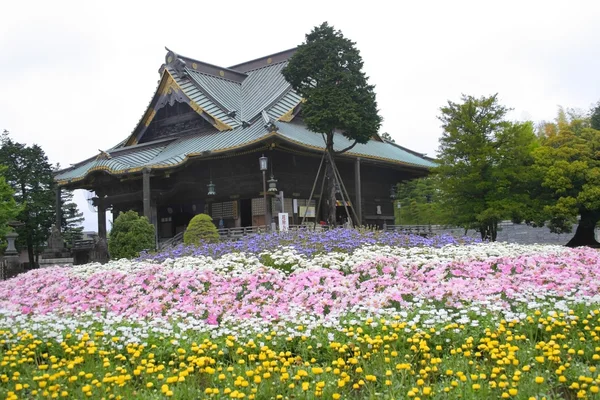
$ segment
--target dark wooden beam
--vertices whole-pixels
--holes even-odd
[[[142,172],[143,172],[143,204],[144,216],[149,220],[147,221],[152,221],[152,214],[150,200],[150,168],[144,168]]]

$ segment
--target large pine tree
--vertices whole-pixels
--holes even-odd
[[[325,22],[307,34],[305,42],[300,45],[282,72],[295,91],[303,97],[302,110],[302,118],[310,130],[323,134],[326,150],[329,155],[326,171],[328,186],[328,195],[329,207],[328,224],[335,225],[335,197],[334,156],[349,150],[359,143],[365,144],[378,133],[382,120],[378,112],[374,87],[368,83],[368,78],[363,71],[363,62],[355,43],[343,36],[342,32]],[[346,148],[334,152],[334,134],[337,130],[354,143]]]

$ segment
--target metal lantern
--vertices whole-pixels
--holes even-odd
[[[209,196],[214,196],[216,195],[216,191],[215,186],[216,186],[211,180],[209,184],[207,185],[208,189],[208,193],[206,194]]]
[[[259,166],[261,171],[266,171],[268,167],[268,158],[264,156],[264,153],[259,159]]]
[[[390,189],[390,198],[391,200],[395,200],[397,196],[396,186],[394,185],[392,185]]]
[[[268,191],[268,192],[273,193],[277,193],[278,191],[277,186],[276,188],[277,181],[272,174],[271,177],[267,182],[269,186]]]

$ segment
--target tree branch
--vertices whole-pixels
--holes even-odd
[[[358,144],[358,141],[355,140],[353,144],[347,147],[346,148],[339,151],[334,151],[334,154],[338,155],[350,150],[357,144]]]

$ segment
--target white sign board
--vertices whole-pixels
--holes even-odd
[[[314,218],[315,216],[315,207],[312,206],[308,207],[304,206],[300,206],[299,209],[299,215],[300,217],[304,217],[306,214],[306,217],[310,218]]]
[[[288,231],[289,226],[288,213],[280,213],[278,214],[279,226],[279,230],[282,231]]]

